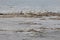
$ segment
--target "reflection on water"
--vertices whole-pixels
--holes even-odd
[[[60,36],[60,31],[56,32],[58,31],[54,31],[54,32],[42,33],[38,33],[40,32],[36,33],[36,32],[32,33],[28,33],[24,36],[26,37],[26,36],[30,38],[34,38],[37,39],[35,38],[43,39],[43,38],[47,40],[48,38],[50,40],[55,39],[53,40],[57,39],[56,40],[58,39],[59,40]]]
[[[0,18],[0,39],[3,40],[60,40],[60,29],[58,30],[52,30],[47,28],[57,28],[58,27],[59,29],[60,26],[56,24],[60,24],[60,20],[40,20],[40,18]],[[42,28],[44,29],[41,29]]]

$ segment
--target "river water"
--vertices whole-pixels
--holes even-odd
[[[30,32],[26,32],[30,29],[39,30],[40,27],[49,28],[60,28],[60,24],[59,26],[60,22],[60,20],[53,20],[47,19],[50,17],[46,17],[45,16],[46,20],[41,20],[41,18],[30,18],[20,17],[17,17],[13,18],[0,18],[0,40],[60,40],[60,30],[52,30],[48,29],[46,30],[44,29],[39,31],[43,31],[41,32],[32,32],[34,31]],[[19,30],[25,30],[23,32],[19,32]],[[17,32],[16,33],[16,31],[17,31]]]

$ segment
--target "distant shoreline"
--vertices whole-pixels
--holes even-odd
[[[51,16],[60,16],[60,13],[56,12],[58,13],[54,12],[29,12],[23,13],[22,11],[18,13],[0,13],[0,18],[7,18],[18,17],[35,17],[39,18],[37,17],[48,16],[46,17]]]

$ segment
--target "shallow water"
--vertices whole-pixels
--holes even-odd
[[[53,30],[49,29],[45,30],[46,29],[40,30],[40,27],[51,28],[60,28],[60,24],[59,26],[60,22],[60,20],[51,20],[47,18],[49,17],[44,17],[47,19],[45,20],[39,20],[42,18],[26,18],[22,17],[18,18],[14,17],[16,18],[0,18],[0,39],[3,40],[60,40],[60,30]],[[43,31],[41,32],[32,32],[34,31],[30,32],[26,32],[31,29]],[[19,30],[25,30],[23,32],[19,32]],[[4,31],[5,30],[7,31]],[[16,31],[17,31],[17,32],[16,33]]]
[[[52,20],[48,19],[44,20],[39,20],[42,18],[25,18],[21,17],[19,18],[0,18],[0,28],[3,29],[8,29],[6,30],[14,29],[12,30],[17,29],[23,29],[27,27],[28,28],[36,28],[36,29],[40,27],[44,27],[53,28],[60,28],[59,25],[60,27],[59,23],[60,25],[60,20]]]
[[[19,33],[13,32],[0,32],[0,39],[3,40],[60,40],[60,31],[56,32],[58,33],[52,32],[46,34],[42,33],[43,34],[39,33],[27,32],[17,32]]]

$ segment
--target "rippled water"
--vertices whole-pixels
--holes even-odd
[[[46,20],[40,20],[41,18],[24,18],[24,17],[17,18],[15,17],[15,18],[0,18],[0,38],[1,40],[60,40],[60,30],[50,30],[50,29],[48,29],[46,30],[44,29],[44,30],[40,30],[40,27],[46,27],[46,28],[60,28],[60,25],[57,25],[60,24],[60,20],[50,20],[50,19],[48,19],[48,17],[45,17],[46,18]],[[27,30],[29,30],[29,29],[39,30],[43,32],[34,32],[35,31],[27,32]],[[19,30],[24,30],[23,32],[19,32]],[[4,30],[7,30],[7,31],[4,31]],[[16,32],[17,30],[18,32]],[[2,31],[3,30],[3,31]]]
[[[0,40],[60,40],[60,30],[53,30],[49,29],[45,30],[46,29],[40,30],[41,27],[48,28],[60,28],[60,20],[53,20],[47,19],[50,17],[46,17],[46,19],[44,16],[45,20],[40,20],[43,18],[26,18],[22,17],[18,18],[17,17],[13,18],[0,18]],[[21,10],[25,10],[24,11],[29,9],[36,10],[34,9],[39,10],[45,10],[56,11],[60,11],[60,1],[58,0],[0,0],[0,12],[5,12],[3,13],[7,12],[11,13],[9,12],[17,12]],[[31,30],[32,29],[34,30]],[[24,31],[21,31],[22,30]],[[37,32],[36,33],[36,31],[37,31]],[[41,31],[41,32],[40,33],[40,31]]]

